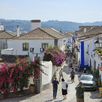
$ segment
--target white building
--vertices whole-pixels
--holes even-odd
[[[4,30],[0,30],[0,50],[8,48],[8,44],[7,43],[8,40],[14,37],[14,35],[12,35]]]
[[[32,24],[35,28],[30,32],[26,34],[20,34],[16,33],[18,34],[17,36],[12,38],[13,39],[9,39],[7,42],[8,44],[8,48],[12,48],[13,49],[12,51],[2,50],[2,54],[18,55],[28,55],[28,53],[31,59],[32,60],[35,55],[38,54],[40,56],[42,56],[43,49],[46,49],[47,47],[52,46],[52,47],[55,46],[59,47],[61,50],[65,50],[65,43],[64,45],[65,41],[64,43],[65,38],[64,35],[63,35],[58,31],[54,29],[50,28],[41,28],[39,23],[40,23],[38,19],[36,22],[33,21],[33,24]],[[34,26],[34,22],[35,24],[35,26]]]
[[[94,27],[92,28],[85,33],[85,32],[81,35],[78,37],[79,43],[79,47],[80,51],[78,55],[79,55],[80,65],[80,67],[84,68],[84,67],[88,66],[94,71],[96,69],[98,69],[100,73],[101,79],[102,82],[102,53],[101,55],[97,53],[96,52],[97,49],[100,49],[102,52],[102,27]],[[98,41],[98,46],[96,46],[96,44]]]

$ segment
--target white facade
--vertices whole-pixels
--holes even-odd
[[[92,38],[90,39],[88,39],[83,42],[85,42],[84,47],[85,45],[85,53],[84,51],[85,57],[85,63],[86,65],[90,65],[90,62],[91,56],[93,60],[94,49],[95,49],[94,43],[94,39]]]
[[[14,40],[10,39],[7,41],[8,47],[8,49],[12,48],[14,50],[3,50],[2,49],[1,54],[14,55],[28,55],[29,54],[31,60],[33,60],[34,56],[36,56],[37,53],[41,58],[43,55],[44,54],[40,51],[42,47],[43,42],[44,43],[48,43],[48,46],[50,46],[54,47],[55,46],[54,43],[54,39],[52,40]],[[58,46],[63,52],[65,50],[65,46],[63,40],[64,39],[59,39],[58,42]],[[29,43],[29,50],[27,51],[23,51],[23,43]],[[34,48],[34,53],[30,52],[30,48]]]
[[[102,58],[96,53],[95,52],[94,61],[93,63],[95,64],[93,64],[95,69],[98,69],[99,71],[99,73],[101,80],[102,83]],[[101,68],[101,69],[100,70],[100,68]]]
[[[14,50],[10,52],[9,50],[8,52],[9,54],[18,55],[28,55],[28,52],[30,57],[32,60],[33,58],[38,52],[38,55],[41,55],[40,49],[42,48],[42,43],[48,43],[49,46],[54,46],[54,40],[8,40],[8,48],[13,48]],[[23,51],[23,43],[26,43],[24,42],[29,43],[29,51]],[[34,48],[34,53],[32,53],[30,52],[30,48]],[[2,54],[5,54],[5,51],[2,51]],[[7,51],[6,52],[7,54]]]
[[[43,74],[42,72],[42,82],[41,82],[43,87],[43,85],[46,85],[48,84],[51,83],[52,78],[52,74],[53,66],[51,61],[42,61],[41,64],[45,66],[41,66],[41,67],[44,72]],[[45,74],[44,75],[44,73],[45,73]]]
[[[61,38],[63,39],[59,39],[58,42],[58,47],[63,51],[65,51],[65,47],[67,43],[67,38]]]

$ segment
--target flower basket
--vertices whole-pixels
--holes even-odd
[[[30,84],[29,89],[29,90],[31,93],[32,94],[36,93],[35,92],[35,85],[34,84]]]

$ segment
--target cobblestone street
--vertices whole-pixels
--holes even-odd
[[[51,99],[53,99],[52,94],[52,85],[50,85],[49,89],[43,91],[39,94],[32,96],[26,96],[18,98],[14,98],[8,99],[0,100],[0,102],[76,102],[75,88],[78,83],[78,77],[76,74],[75,78],[75,82],[73,83],[71,83],[70,79],[69,74],[65,73],[66,72],[68,72],[68,69],[66,65],[64,68],[64,72],[65,71],[64,73],[64,77],[67,82],[68,82],[68,90],[67,99],[65,100],[63,100],[63,96],[61,94],[61,83],[60,81],[58,90],[57,99],[53,100]],[[102,98],[100,98],[98,92],[86,92],[84,93],[85,97],[85,99],[84,97],[85,102],[102,102]]]

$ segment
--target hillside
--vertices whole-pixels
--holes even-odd
[[[98,22],[88,23],[90,22],[84,23],[79,23],[73,22],[63,21],[59,21],[55,20],[57,21],[51,20],[50,21],[42,22],[42,24],[41,24],[43,28],[55,28],[57,30],[64,32],[73,32],[79,29],[79,26],[89,25],[89,26],[93,25],[102,26],[102,22]],[[15,32],[16,30],[16,26],[19,25],[21,29],[22,32],[27,32],[31,31],[31,22],[26,20],[10,20],[0,19],[0,23],[4,25],[6,30],[8,31],[12,31]]]

